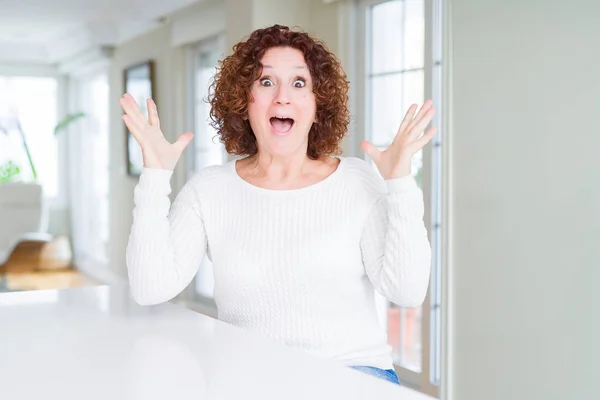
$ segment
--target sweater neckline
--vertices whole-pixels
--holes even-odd
[[[237,160],[233,160],[229,162],[229,169],[232,173],[237,181],[241,182],[241,184],[253,190],[260,192],[274,194],[292,194],[303,193],[314,190],[326,185],[337,178],[341,173],[346,161],[346,157],[334,156],[340,160],[336,168],[333,172],[323,179],[306,187],[295,189],[269,189],[260,187],[250,183],[242,178],[237,172],[236,165]]]

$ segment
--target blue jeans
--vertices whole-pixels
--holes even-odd
[[[386,370],[374,367],[368,366],[351,366],[351,368],[387,381],[400,385],[399,379],[395,371],[391,369]]]

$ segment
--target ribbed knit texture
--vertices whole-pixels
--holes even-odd
[[[291,190],[272,190],[260,188],[245,181],[237,174],[234,162],[205,168],[186,183],[171,206],[169,199],[171,170],[144,169],[134,193],[134,220],[127,250],[127,264],[132,295],[138,303],[146,305],[168,301],[181,292],[192,280],[206,253],[214,265],[216,301],[219,319],[242,328],[260,332],[289,345],[301,348],[318,357],[334,360],[346,365],[367,365],[386,369],[392,367],[391,348],[386,342],[386,332],[379,326],[374,299],[374,290],[402,307],[414,307],[421,304],[426,294],[430,272],[431,250],[423,220],[423,195],[411,176],[384,181],[364,160],[352,157],[340,157],[341,161],[336,171],[324,180],[306,188]]]

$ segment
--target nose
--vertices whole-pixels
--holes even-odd
[[[278,87],[274,97],[274,102],[277,104],[290,104],[291,101],[290,90],[286,85],[280,85]]]

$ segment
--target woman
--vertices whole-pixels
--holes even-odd
[[[123,120],[143,149],[144,168],[134,192],[134,220],[127,250],[127,263],[132,296],[140,305],[166,302],[181,292],[193,278],[205,254],[214,264],[215,284],[214,293],[220,320],[242,328],[253,330],[310,353],[398,383],[384,331],[379,326],[374,300],[374,290],[402,307],[420,306],[426,294],[430,270],[430,248],[423,220],[423,196],[410,173],[411,157],[433,137],[435,128],[420,136],[435,114],[430,100],[417,112],[416,104],[410,107],[390,148],[381,151],[366,141],[360,146],[374,161],[381,175],[359,158],[340,156],[339,146],[349,123],[347,104],[348,82],[337,59],[321,43],[302,33],[277,25],[256,31],[233,48],[233,53],[222,61],[211,90],[211,119],[228,153],[245,158],[202,169],[184,186],[170,207],[170,176],[181,154],[192,139],[192,133],[184,133],[173,145],[163,138],[155,102],[148,100],[149,118],[145,118],[132,97],[126,93],[120,101],[125,113]]]

